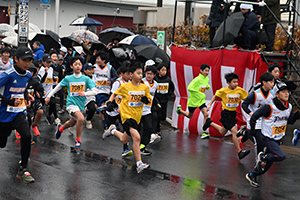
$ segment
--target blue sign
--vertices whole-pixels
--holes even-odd
[[[20,4],[18,5],[24,6],[28,6],[28,4],[29,0],[20,0]]]
[[[41,0],[41,3],[45,4],[49,4],[50,2],[50,0]]]

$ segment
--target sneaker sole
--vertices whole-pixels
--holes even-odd
[[[263,172],[264,170],[261,169],[260,164],[263,153],[264,152],[260,152],[257,157],[257,161],[255,166],[259,172]]]
[[[245,176],[245,178],[249,181],[251,186],[255,187],[259,187],[259,185],[253,184],[253,183],[249,176],[249,174],[248,172]]]
[[[241,127],[238,131],[236,135],[238,137],[243,136],[242,132],[245,131],[246,125],[245,125],[241,126]]]
[[[133,155],[133,152],[131,151],[125,154],[122,154],[122,157],[129,157]]]
[[[139,171],[136,172],[139,173],[140,173],[146,169],[149,169],[150,167],[149,163],[147,166],[148,167],[146,167]]]
[[[293,132],[292,144],[295,146],[296,146],[298,141],[296,139],[296,128]]]

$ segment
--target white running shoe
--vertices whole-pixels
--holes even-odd
[[[92,122],[91,121],[87,121],[86,119],[86,128],[90,130],[91,128],[92,130]]]
[[[151,136],[151,138],[149,143],[152,144],[153,143],[161,137],[157,135],[159,134],[152,133]]]
[[[145,169],[149,168],[150,166],[150,165],[146,163],[144,163],[140,164],[137,168],[137,173],[139,173],[143,171]]]
[[[54,122],[56,125],[61,124],[61,120],[58,118],[57,117],[54,121]]]
[[[115,129],[116,129],[116,128],[115,124],[111,124],[113,125],[109,125],[111,126],[103,133],[102,138],[103,140],[107,137],[113,134],[110,132]]]

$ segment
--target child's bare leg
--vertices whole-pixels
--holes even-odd
[[[38,110],[37,110],[34,120],[34,124],[37,125],[38,125],[43,115],[43,111],[44,110],[40,109]]]
[[[82,111],[77,111],[71,114],[77,119],[76,126],[76,136],[77,138],[81,138],[83,126],[84,121],[84,117],[82,113],[80,112]]]
[[[204,125],[206,121],[209,115],[209,114],[206,107],[205,107],[201,109],[202,114],[203,112],[204,119],[203,123]],[[207,130],[203,130],[204,132]]]
[[[193,114],[194,113],[187,112],[182,110],[178,111],[185,116],[189,118],[192,118]]]
[[[136,162],[141,161],[140,145],[140,136],[139,132],[135,129],[131,127],[130,127],[129,131],[130,131],[131,136],[133,140],[133,151],[135,156]]]
[[[237,139],[236,133],[237,135],[237,130],[235,126],[231,129],[232,136],[232,140],[234,144],[236,151],[239,152],[241,151],[239,144],[238,137]]]
[[[63,124],[63,128],[64,130],[70,127],[72,127],[76,124],[76,120],[72,118],[71,117],[68,121]]]
[[[213,122],[209,125],[212,127],[216,129],[220,134],[225,135],[228,130],[223,127],[222,127],[219,125]]]
[[[123,133],[117,130],[115,130],[113,134],[124,144],[126,144],[129,140],[131,137],[127,134],[125,133],[127,132]]]

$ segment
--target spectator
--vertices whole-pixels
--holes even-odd
[[[244,49],[251,49],[251,50],[255,49],[257,42],[257,36],[255,31],[259,29],[260,27],[260,23],[256,15],[252,12],[253,8],[254,7],[250,4],[241,4],[240,7],[242,13],[245,18],[245,19],[239,32],[240,34],[234,41],[236,44]]]
[[[33,49],[34,57],[33,57],[34,59],[39,61],[40,60],[43,58],[45,48],[44,47],[39,41],[34,41],[33,45]]]

